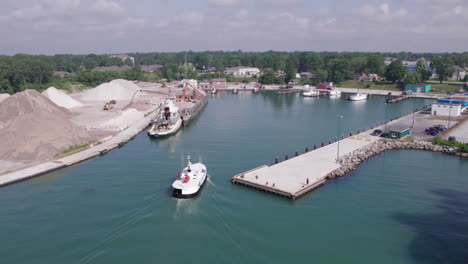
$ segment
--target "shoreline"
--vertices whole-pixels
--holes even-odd
[[[133,124],[110,138],[106,137],[101,143],[88,148],[76,153],[68,155],[64,157],[34,163],[28,166],[0,173],[0,187],[6,186],[18,182],[42,175],[49,172],[73,165],[105,154],[117,148],[121,147],[133,139],[144,130],[146,129],[153,119],[159,115],[161,109],[161,105],[157,105],[147,110],[147,111],[143,119],[137,121]],[[206,97],[198,101],[190,110],[190,118],[187,124],[198,116],[209,101]]]
[[[348,136],[344,137],[339,141],[329,142],[320,146],[315,146],[309,151],[308,147],[303,154],[299,154],[296,150],[295,156],[290,159],[286,156],[284,161],[279,161],[277,157],[274,163],[266,165],[244,172],[238,173],[231,178],[231,183],[245,186],[257,190],[277,195],[288,199],[295,200],[321,186],[325,183],[327,179],[332,179],[344,176],[348,173],[356,169],[360,163],[387,150],[410,149],[440,152],[457,156],[462,159],[468,159],[468,153],[463,153],[455,148],[433,144],[424,136],[418,135],[414,142],[406,141],[403,139],[383,139],[378,136],[372,136],[371,134],[374,129],[380,129],[383,131],[384,127],[405,123],[407,118],[413,114],[409,113],[388,121],[373,127],[352,133]],[[344,153],[337,159],[333,157],[338,142],[341,142],[341,149]],[[468,120],[464,119],[459,121],[448,129],[446,133],[451,131]],[[303,170],[310,170],[314,173],[303,174]],[[428,108],[422,108],[414,112],[424,112]],[[350,142],[354,139],[354,143]],[[303,179],[307,179],[306,183]]]
[[[403,95],[403,91],[387,90],[381,90],[362,88],[335,87],[336,89],[341,91],[344,93],[355,93],[359,90],[364,93],[371,95],[384,96],[388,96],[389,93],[394,97]],[[431,99],[435,100],[445,98],[451,95],[446,94],[422,93],[413,93],[407,96],[410,98]],[[217,88],[217,91],[227,91],[225,92],[232,91],[236,88],[238,92],[246,91],[251,92],[255,90],[252,88],[242,88],[231,85],[230,87],[226,88]],[[284,90],[287,88],[281,88],[277,85],[266,85],[258,91],[273,91]],[[297,90],[302,91],[304,88],[301,86],[295,86],[287,89],[293,90]],[[203,91],[210,91],[213,89],[205,88],[204,87]],[[310,88],[314,88],[312,85]]]
[[[404,141],[390,140],[388,141],[376,141],[367,146],[358,149],[339,158],[339,163],[341,167],[333,171],[326,176],[327,179],[333,179],[344,176],[348,173],[357,169],[360,164],[370,158],[378,155],[388,150],[413,150],[437,152],[444,153],[464,159],[468,159],[468,153],[461,152],[454,148],[446,146],[436,145],[431,142],[425,141],[416,141],[412,142]]]
[[[121,147],[137,136],[141,132],[146,129],[151,120],[157,116],[159,112],[160,106],[156,106],[149,109],[147,114],[143,119],[139,120],[124,130],[120,132],[111,138],[99,144],[81,151],[61,158],[48,160],[37,163],[11,171],[8,171],[0,174],[0,187],[39,176],[46,173],[69,166],[79,163],[104,154],[110,151]]]

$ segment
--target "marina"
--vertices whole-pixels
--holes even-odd
[[[213,0],[191,1],[57,0],[5,1],[0,10],[4,42],[0,47],[0,264],[123,264],[134,263],[215,264],[352,263],[375,264],[468,264],[468,103],[467,0],[359,1]]]
[[[4,213],[0,235],[9,242],[0,249],[6,263],[63,263],[75,260],[84,263],[127,263],[133,261],[136,255],[144,262],[170,259],[175,263],[184,263],[208,246],[214,254],[199,254],[197,259],[205,263],[216,263],[225,260],[247,263],[281,263],[285,260],[282,252],[270,249],[279,247],[290,252],[287,257],[289,261],[302,262],[315,253],[317,261],[330,263],[359,262],[363,255],[388,263],[395,262],[414,264],[421,262],[408,253],[409,244],[415,243],[426,249],[427,244],[419,242],[419,237],[429,234],[442,241],[450,241],[464,232],[454,224],[468,216],[463,206],[453,202],[451,197],[460,197],[468,183],[468,179],[463,176],[467,168],[466,161],[440,153],[409,151],[388,151],[365,162],[345,177],[326,181],[323,186],[294,201],[256,191],[230,182],[232,175],[266,164],[273,164],[277,155],[280,167],[286,153],[293,162],[296,149],[301,155],[308,146],[310,154],[317,145],[317,151],[324,151],[329,145],[335,157],[336,151],[332,143],[338,127],[335,111],[345,113],[341,128],[344,136],[385,120],[385,109],[381,106],[388,106],[388,119],[394,119],[412,110],[412,99],[396,104],[385,104],[385,97],[371,97],[364,102],[349,102],[342,98],[322,97],[310,100],[297,94],[278,96],[271,92],[258,95],[247,93],[235,95],[219,91],[208,103],[202,114],[175,135],[167,138],[153,139],[142,132],[122,147],[90,160],[47,173],[42,176],[4,187],[0,193]],[[183,200],[172,198],[171,186],[180,171],[186,166],[186,157],[189,152],[193,162],[200,160],[206,166],[210,175],[198,197]],[[299,243],[315,245],[313,249],[298,247],[294,244],[277,242],[278,235],[286,241],[300,238]],[[413,103],[417,108],[428,104],[427,100],[418,100]],[[180,255],[180,241],[186,242],[185,253]],[[430,171],[424,170],[424,164],[433,163],[434,169]],[[439,209],[439,205],[455,209],[457,213]],[[418,226],[433,223],[428,230],[420,230]],[[453,253],[460,246],[454,245],[447,253]],[[324,229],[322,223],[328,223],[334,228]],[[256,225],[256,230],[248,229],[245,225]],[[304,230],[315,235],[303,237]],[[336,255],[336,246],[343,252],[340,256]],[[13,250],[19,247],[27,247],[31,250]],[[28,203],[9,203],[12,199]],[[241,107],[242,111],[224,111]],[[317,130],[317,123],[327,124]],[[439,246],[433,245],[430,251],[437,250]],[[200,246],[200,238],[207,242]],[[354,243],[359,238],[360,244]]]

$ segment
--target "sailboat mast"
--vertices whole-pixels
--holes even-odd
[[[185,51],[185,61],[184,67],[185,71],[185,78],[187,81],[187,56],[186,55],[187,55]]]

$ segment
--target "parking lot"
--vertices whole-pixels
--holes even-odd
[[[410,115],[391,121],[387,125],[383,125],[377,128],[383,131],[394,130],[400,130],[406,128],[411,128],[411,135],[417,140],[425,140],[433,138],[435,136],[430,136],[425,133],[425,130],[430,127],[437,125],[443,125],[449,128],[448,120],[444,120],[432,119],[431,116],[430,108],[420,111]],[[468,126],[465,121],[464,127],[464,131],[459,131],[467,137],[468,133]],[[456,124],[457,120],[450,120],[450,127],[452,127]],[[368,133],[370,134],[373,130]]]
[[[452,131],[443,136],[447,139],[449,136],[453,136],[455,137],[457,141],[468,144],[468,119],[464,121],[464,123],[457,127]]]

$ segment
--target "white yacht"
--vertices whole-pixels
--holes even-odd
[[[173,197],[180,198],[191,198],[196,196],[199,192],[205,183],[207,178],[207,170],[205,165],[201,163],[192,164],[189,155],[187,165],[182,171],[178,173],[177,179],[173,182],[172,187],[172,193]]]
[[[310,90],[305,91],[301,94],[305,97],[316,97],[320,95],[319,91],[310,89]]]
[[[161,137],[168,136],[174,134],[181,128],[183,121],[181,117],[179,112],[179,108],[175,104],[175,98],[167,98],[159,116],[156,121],[152,123],[150,128],[148,131],[148,135],[152,137]]]
[[[329,89],[328,94],[331,96],[336,96],[341,95],[341,91],[335,88],[334,88],[330,90]]]
[[[354,101],[366,100],[368,96],[368,94],[359,93],[359,92],[355,94],[350,96],[349,99],[349,100]]]

